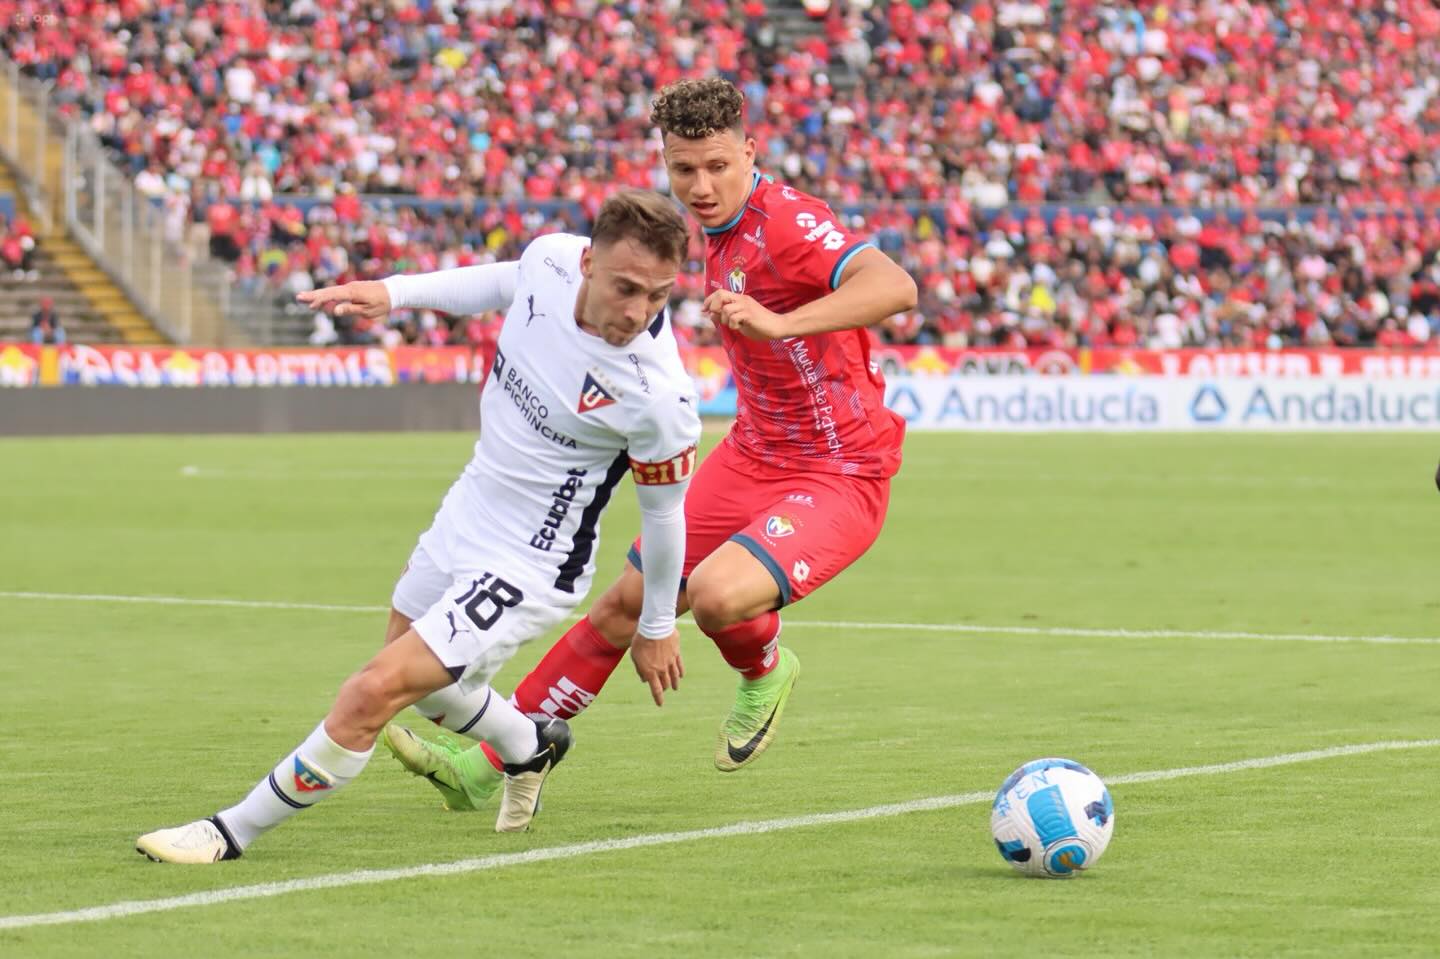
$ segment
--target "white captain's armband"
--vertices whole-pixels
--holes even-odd
[[[643,462],[630,458],[630,464],[633,478],[636,485],[670,485],[687,481],[695,471],[697,460],[697,446],[692,445],[674,457],[658,463]]]

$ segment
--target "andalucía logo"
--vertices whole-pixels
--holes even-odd
[[[580,396],[577,408],[578,413],[585,414],[615,403],[615,397],[596,380],[593,374],[587,372]]]
[[[1216,387],[1210,384],[1205,384],[1197,392],[1193,398],[1190,407],[1190,413],[1193,420],[1199,423],[1213,423],[1223,421],[1228,411],[1225,400]]]

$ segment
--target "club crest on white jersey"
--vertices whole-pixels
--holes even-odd
[[[613,388],[607,389],[601,382],[594,372],[587,372],[581,391],[576,411],[582,414],[593,412],[618,401],[617,391]]]

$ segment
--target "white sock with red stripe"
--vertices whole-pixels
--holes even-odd
[[[238,804],[218,813],[218,818],[229,840],[243,850],[257,837],[300,811],[330,796],[359,775],[369,760],[373,749],[357,752],[341,747],[329,737],[323,722]]]

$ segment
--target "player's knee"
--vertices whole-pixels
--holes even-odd
[[[342,686],[332,715],[343,728],[357,732],[376,732],[399,711],[396,703],[403,692],[401,678],[388,668],[372,663],[351,676]]]
[[[693,618],[703,632],[712,633],[725,629],[747,618],[749,600],[738,586],[713,579],[701,579],[690,583],[687,591]]]

